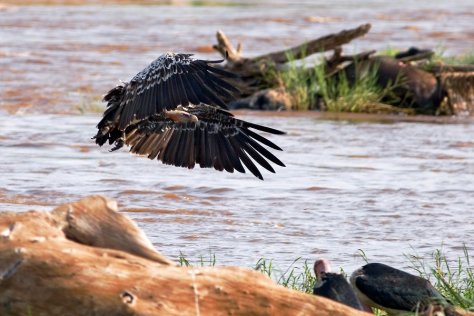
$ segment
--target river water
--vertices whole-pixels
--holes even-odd
[[[447,53],[463,53],[472,49],[474,3],[460,0],[454,8],[448,2],[418,1],[408,13],[406,0],[387,7],[380,1],[336,1],[332,6],[319,1],[299,1],[297,6],[287,1],[250,3],[228,1],[219,6],[96,6],[0,6],[0,173],[0,210],[50,209],[58,204],[73,201],[89,194],[103,194],[118,200],[121,210],[137,221],[160,251],[174,259],[182,252],[191,259],[214,252],[219,264],[251,266],[261,257],[274,259],[277,266],[285,268],[297,257],[312,260],[323,255],[349,272],[364,262],[356,253],[361,248],[371,260],[406,268],[405,254],[425,255],[440,247],[453,258],[461,256],[463,243],[473,254],[474,206],[474,125],[471,119],[432,121],[428,119],[412,122],[374,117],[368,121],[357,116],[346,116],[336,121],[317,114],[292,114],[236,113],[242,118],[288,131],[286,136],[268,136],[285,150],[278,154],[287,168],[276,167],[277,174],[263,173],[265,181],[261,181],[248,174],[230,174],[198,169],[192,171],[168,166],[128,154],[125,150],[112,153],[96,146],[91,139],[101,114],[88,107],[120,79],[127,80],[164,50],[196,52],[200,57],[214,58],[218,55],[209,52],[216,29],[223,29],[232,40],[244,42],[244,53],[250,56],[298,44],[303,41],[367,22],[373,23],[372,32],[346,47],[348,53],[369,49],[404,48],[414,45],[424,48],[445,44]]]
[[[416,123],[410,122],[386,123],[322,120],[316,117],[251,115],[244,113],[243,118],[285,130],[287,135],[269,137],[285,150],[277,155],[286,163],[286,168],[276,167],[276,174],[263,173],[265,181],[261,181],[248,174],[228,174],[202,169],[190,170],[168,166],[121,151],[112,153],[96,147],[91,139],[99,115],[70,116],[56,115],[5,115],[0,117],[0,171],[3,175],[0,190],[0,208],[10,210],[49,209],[58,204],[75,200],[89,194],[104,194],[118,200],[120,208],[137,221],[158,249],[168,256],[175,258],[182,252],[192,259],[215,252],[218,263],[251,266],[261,257],[272,258],[282,268],[300,256],[309,260],[323,255],[349,271],[363,262],[355,255],[360,248],[373,260],[401,266],[408,262],[403,254],[427,254],[440,247],[452,255],[461,255],[463,242],[473,252],[474,222],[474,184],[474,124],[470,122],[451,124]]]

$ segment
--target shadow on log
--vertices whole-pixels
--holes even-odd
[[[234,267],[214,267],[204,268],[178,267],[154,249],[149,241],[133,222],[117,211],[116,203],[100,196],[92,196],[70,204],[63,205],[50,212],[39,212],[33,211],[22,213],[5,212],[0,214],[0,315],[203,315],[363,315],[363,313],[329,300],[287,289],[272,282],[268,277],[254,270]]]

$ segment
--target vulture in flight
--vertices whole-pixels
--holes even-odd
[[[130,152],[159,160],[166,164],[192,169],[196,164],[203,168],[213,168],[220,171],[232,172],[235,170],[245,174],[244,166],[257,177],[264,180],[255,163],[274,173],[274,169],[267,160],[284,167],[283,163],[264,146],[277,150],[283,150],[272,142],[254,131],[255,130],[272,134],[285,134],[282,131],[237,119],[227,109],[225,101],[232,99],[238,90],[224,79],[238,76],[232,73],[212,66],[212,64],[219,63],[224,60],[210,61],[196,59],[189,54],[166,53],[155,60],[143,70],[133,77],[131,81],[117,86],[108,92],[103,99],[108,104],[103,116],[97,126],[98,131],[94,138],[96,143],[101,146],[107,142],[114,147],[110,151],[116,150],[126,145],[130,147]]]

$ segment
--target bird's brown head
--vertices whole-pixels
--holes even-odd
[[[330,264],[328,260],[323,258],[324,259],[319,259],[315,261],[314,266],[314,272],[317,280],[320,281],[324,275],[325,274],[331,271],[331,269]]]

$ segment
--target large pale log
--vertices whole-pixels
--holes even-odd
[[[156,260],[162,256],[152,248],[153,256],[146,250],[151,246],[141,231],[135,241],[132,235],[137,231],[130,226],[130,221],[117,212],[115,203],[102,197],[90,197],[75,203],[63,205],[51,212],[0,213],[0,315],[202,315],[363,315],[363,313],[329,300],[287,289],[274,283],[264,275],[251,269],[228,267],[202,268],[180,267],[168,264],[169,260]],[[128,236],[123,239],[120,234]]]
[[[0,314],[21,315],[29,311],[34,315],[286,315],[364,315],[331,301],[297,292],[278,286],[259,272],[241,268],[182,268],[158,265],[147,260],[116,251],[75,246],[56,241],[45,243],[36,243],[18,248],[6,248],[0,249],[2,278],[0,293]]]

